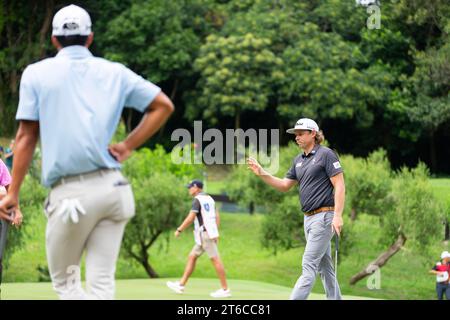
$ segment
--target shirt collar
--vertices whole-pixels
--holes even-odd
[[[86,47],[79,45],[75,45],[71,46],[65,47],[60,50],[59,51],[56,56],[59,57],[67,57],[71,59],[81,59],[89,57],[93,56],[92,55],[92,53]]]
[[[307,158],[316,154],[317,151],[320,146],[319,144],[315,145],[314,147],[308,155],[304,154],[306,153],[304,152],[303,151],[302,158]]]

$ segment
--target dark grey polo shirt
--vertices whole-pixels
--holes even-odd
[[[334,151],[324,146],[316,145],[313,149],[307,156],[303,153],[298,155],[293,161],[293,165],[286,174],[286,178],[299,181],[299,195],[301,207],[303,212],[309,212],[325,206],[334,206],[334,198],[333,187],[330,178],[343,171],[337,155]]]

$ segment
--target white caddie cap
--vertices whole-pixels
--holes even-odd
[[[53,29],[52,34],[54,36],[68,36],[75,35],[88,36],[91,32],[91,27],[92,25],[90,17],[87,11],[80,7],[75,5],[69,5],[59,10],[55,15],[53,19],[52,25]]]
[[[448,258],[450,258],[450,253],[447,251],[443,251],[441,254],[441,259]]]
[[[317,124],[314,120],[307,118],[300,118],[296,123],[294,127],[287,130],[286,131],[286,132],[291,134],[295,134],[295,130],[313,130],[317,132],[319,131],[319,128]]]

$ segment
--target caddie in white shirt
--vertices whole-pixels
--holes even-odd
[[[188,261],[183,275],[180,281],[172,282],[168,280],[167,286],[177,293],[181,294],[184,292],[185,286],[190,276],[194,272],[196,261],[205,251],[210,258],[220,280],[222,288],[212,293],[211,296],[215,298],[225,298],[231,296],[231,292],[227,285],[224,267],[219,255],[217,244],[219,233],[218,229],[220,222],[219,213],[215,206],[215,202],[213,198],[207,194],[203,192],[203,183],[199,180],[194,180],[187,185],[190,195],[194,198],[190,212],[183,222],[176,231],[174,236],[179,237],[180,233],[184,230],[194,221],[194,234],[195,244],[188,258]]]

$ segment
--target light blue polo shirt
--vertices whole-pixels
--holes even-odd
[[[93,56],[88,49],[82,46],[70,46],[60,50],[56,56],[30,65],[24,70],[20,85],[20,96],[16,119],[40,121],[40,137],[42,153],[42,183],[48,187],[58,181],[61,177],[93,171],[102,168],[120,168],[120,164],[108,153],[108,146],[117,128],[124,105],[143,112],[161,91],[159,87],[144,79],[121,64]]]

